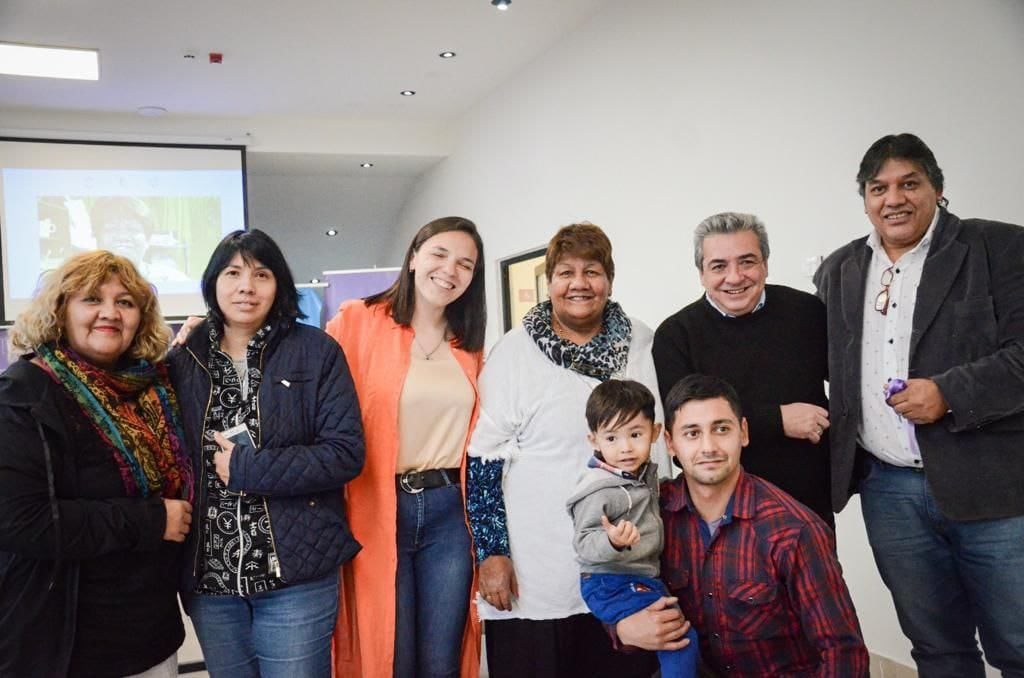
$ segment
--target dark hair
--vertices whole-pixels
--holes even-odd
[[[275,278],[276,290],[275,298],[266,320],[273,325],[288,325],[297,319],[306,317],[299,307],[298,294],[292,274],[281,250],[271,237],[259,229],[247,230],[237,230],[224,237],[216,247],[202,275],[201,288],[211,321],[221,329],[224,324],[224,317],[216,299],[216,283],[220,274],[230,263],[236,254],[240,254],[244,262],[251,265],[256,261],[269,269]]]
[[[444,309],[445,318],[459,348],[472,352],[483,350],[486,326],[486,312],[483,243],[476,226],[472,221],[461,217],[452,216],[433,220],[419,229],[408,248],[397,280],[386,290],[364,298],[366,306],[382,303],[386,305],[392,318],[397,324],[408,327],[412,320],[415,303],[415,289],[414,274],[409,268],[412,258],[427,240],[441,233],[456,231],[465,233],[472,238],[477,250],[477,255],[472,280],[463,294]]]
[[[602,266],[610,282],[614,280],[615,267],[612,255],[612,246],[607,236],[599,226],[587,222],[565,225],[550,239],[545,255],[545,272],[547,280],[551,281],[555,267],[563,257],[574,256],[599,262]]]
[[[625,423],[640,413],[653,423],[655,418],[655,402],[653,394],[645,385],[633,380],[620,380],[612,379],[599,384],[591,393],[586,404],[586,417],[591,432],[597,432],[601,426],[615,427]]]
[[[876,177],[885,163],[891,159],[907,160],[920,166],[932,187],[941,194],[944,187],[944,177],[933,153],[923,140],[911,133],[902,133],[897,135],[887,135],[874,142],[865,154],[860,164],[856,179],[860,196],[864,197],[866,183]]]
[[[665,407],[666,427],[671,433],[678,411],[690,401],[700,401],[723,398],[728,402],[738,421],[743,417],[739,397],[734,388],[725,380],[716,376],[697,374],[692,374],[678,381],[671,389],[665,399]]]

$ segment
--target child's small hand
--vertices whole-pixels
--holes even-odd
[[[631,546],[635,544],[639,541],[640,537],[639,531],[635,525],[627,520],[620,521],[618,525],[613,525],[607,516],[602,515],[601,519],[602,525],[605,530],[609,540],[615,548],[620,550]]]

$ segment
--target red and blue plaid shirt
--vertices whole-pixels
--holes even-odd
[[[719,531],[713,538],[691,502],[682,476],[662,484],[661,503],[665,534],[661,574],[672,595],[677,596],[684,615],[698,631],[702,660],[721,675],[756,676],[821,676],[868,677],[869,661],[856,614],[836,558],[833,533],[814,513],[772,484],[742,471]]]

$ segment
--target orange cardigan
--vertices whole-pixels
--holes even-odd
[[[368,307],[359,299],[345,302],[326,326],[327,333],[340,343],[346,355],[360,403],[366,443],[366,461],[364,471],[346,486],[348,521],[363,550],[343,568],[339,612],[333,640],[335,677],[393,678],[397,555],[396,536],[397,512],[396,468],[399,440],[397,425],[399,400],[409,365],[413,331],[394,322],[381,303]],[[474,575],[467,623],[463,638],[461,678],[478,678],[480,658],[480,622],[473,603],[477,586]],[[482,352],[471,353],[452,347],[452,352],[475,390],[482,361]],[[466,446],[479,412],[478,395],[466,437]],[[465,492],[466,464],[462,464],[463,493]]]

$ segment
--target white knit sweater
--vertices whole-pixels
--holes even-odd
[[[557,619],[588,612],[579,592],[579,568],[573,548],[573,525],[564,505],[580,478],[593,451],[586,438],[585,402],[599,381],[553,364],[540,350],[521,326],[508,332],[490,352],[479,380],[481,409],[468,454],[487,461],[504,459],[503,484],[511,555],[519,588],[519,597],[510,612],[500,611],[478,598],[478,608],[481,619]],[[651,350],[654,333],[645,325],[632,317],[632,338],[624,372],[613,376],[635,380],[647,385],[655,396],[657,421],[663,420]],[[665,473],[671,468],[663,441],[659,439],[651,457]]]

